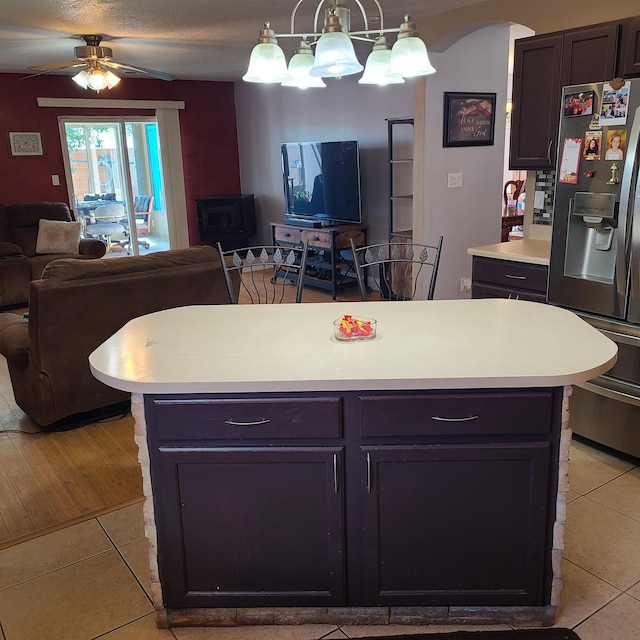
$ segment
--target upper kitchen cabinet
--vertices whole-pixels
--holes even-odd
[[[640,16],[623,23],[622,27],[620,57],[618,67],[618,74],[624,77],[640,76]]]
[[[514,70],[511,124],[510,169],[534,169],[551,168],[555,167],[556,148],[559,120],[561,88],[566,85],[605,81],[615,77],[620,26],[618,22],[516,40],[514,51]]]
[[[510,167],[514,169],[525,169],[552,166],[558,120],[557,107],[560,97],[560,76],[562,49],[562,36],[535,37],[515,41],[513,90],[511,120]]]

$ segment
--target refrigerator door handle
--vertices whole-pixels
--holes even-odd
[[[633,230],[632,226],[634,209],[634,202],[637,176],[633,173],[637,161],[638,143],[640,136],[640,106],[636,110],[627,144],[621,188],[621,199],[619,205],[618,228],[618,246],[616,263],[616,285],[618,293],[624,294],[627,289],[627,281],[629,276],[626,266],[627,264],[631,273],[632,298],[634,293],[636,298],[638,292],[632,290],[637,288],[637,278],[634,278],[631,268],[634,253],[637,254],[635,245],[638,241],[632,236],[640,234],[640,229]]]

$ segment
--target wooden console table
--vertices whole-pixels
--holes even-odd
[[[352,237],[357,247],[365,245],[366,227],[359,225],[343,225],[315,228],[282,223],[271,223],[272,229],[273,244],[286,245],[298,244],[308,239],[309,247],[309,253],[305,278],[305,285],[317,287],[330,290],[334,301],[339,292],[350,287],[357,287],[357,280],[352,267],[352,260],[347,259],[343,252],[347,251],[350,255],[350,241]]]

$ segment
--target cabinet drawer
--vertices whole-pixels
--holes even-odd
[[[300,229],[290,227],[282,226],[274,226],[273,230],[275,243],[281,242],[294,243],[296,244],[301,242],[302,238],[302,233]]]
[[[553,391],[512,392],[476,393],[414,395],[382,396],[361,396],[360,403],[361,432],[363,436],[390,437],[443,435],[548,434],[552,423],[553,401]]]
[[[537,293],[530,291],[526,291],[503,287],[485,284],[479,284],[474,282],[472,285],[472,298],[476,299],[481,298],[505,298],[517,300],[522,300],[543,303],[547,302],[545,294]]]
[[[331,249],[332,243],[331,232],[324,232],[317,229],[311,230],[303,230],[301,233],[302,241],[308,240],[309,247]]]
[[[548,270],[546,266],[511,261],[495,260],[487,258],[474,257],[472,274],[474,281],[499,285],[514,289],[522,289],[532,291],[546,295]]]
[[[261,400],[240,398],[226,399],[213,398],[189,399],[158,397],[151,399],[151,410],[155,416],[154,423],[157,440],[231,440],[284,438],[288,439],[339,438],[342,434],[342,399],[337,396],[320,398],[270,398]]]

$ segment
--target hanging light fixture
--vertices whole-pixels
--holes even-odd
[[[72,78],[78,85],[85,89],[91,89],[97,92],[106,89],[111,89],[120,82],[121,78],[116,75],[95,61],[90,61],[89,66],[81,71]]]
[[[290,78],[282,82],[282,86],[293,87],[303,89],[315,87],[324,87],[326,86],[322,78],[310,75],[310,71],[314,63],[314,58],[312,50],[306,39],[302,39],[299,43],[295,54],[290,61],[287,70]]]
[[[384,36],[380,36],[376,41],[370,54],[367,59],[364,73],[358,82],[361,84],[376,84],[382,86],[389,84],[393,84],[404,83],[404,79],[400,73],[392,73],[390,69],[391,47]]]
[[[434,73],[424,42],[418,36],[415,25],[407,14],[399,28],[385,29],[382,9],[379,0],[368,0],[375,5],[379,27],[369,28],[369,18],[361,0],[353,0],[360,11],[365,28],[360,31],[351,31],[350,12],[346,5],[347,0],[318,0],[314,17],[314,31],[309,33],[295,33],[296,13],[305,0],[297,0],[291,15],[291,33],[276,35],[267,21],[261,31],[258,43],[252,51],[248,69],[242,80],[259,83],[274,83],[302,88],[325,85],[312,82],[321,78],[339,78],[361,72],[364,68],[357,59],[352,40],[369,41],[373,46],[359,83],[380,85],[402,83],[404,79]],[[277,41],[279,37],[296,37],[301,39],[287,71],[285,56]],[[389,33],[399,34],[396,43],[391,47],[384,36]],[[323,6],[329,5],[325,10],[323,30],[318,30],[319,18]],[[314,58],[312,47],[316,49]]]

